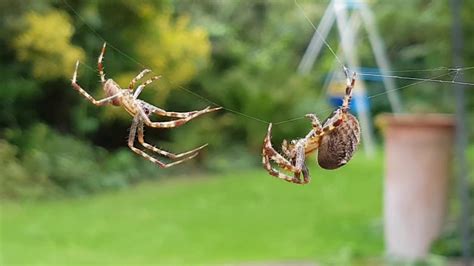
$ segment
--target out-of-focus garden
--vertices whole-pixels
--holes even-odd
[[[336,58],[325,47],[308,75],[297,74],[297,68],[314,32],[301,10],[317,25],[330,1],[299,1],[302,10],[293,1],[151,0],[134,1],[120,0],[81,1],[73,0],[1,0],[0,5],[0,199],[0,265],[65,265],[94,264],[107,265],[245,263],[316,263],[339,265],[379,265],[384,257],[383,185],[385,156],[382,135],[374,125],[376,156],[367,156],[362,146],[351,161],[341,169],[330,171],[319,168],[313,157],[307,159],[313,180],[307,187],[290,184],[270,176],[261,166],[261,145],[268,125],[247,116],[267,121],[284,121],[312,112],[325,119],[332,110],[324,84],[334,68]],[[452,20],[449,1],[369,1],[393,69],[413,72],[393,72],[402,76],[430,78],[452,66],[451,26]],[[109,44],[104,59],[105,75],[124,87],[145,67],[163,77],[145,88],[140,98],[169,111],[192,111],[215,103],[229,109],[201,116],[175,129],[146,129],[146,141],[168,151],[181,152],[209,142],[208,147],[192,160],[168,169],[162,169],[132,152],[126,144],[132,118],[121,108],[111,106],[95,107],[70,86],[76,60],[80,60],[77,82],[97,99],[104,98],[97,69],[97,60],[104,40]],[[456,107],[453,85],[433,82],[422,82],[397,92],[407,113],[453,113]],[[461,255],[458,218],[460,209],[454,184],[450,190],[450,206],[441,236],[431,248],[426,263],[440,265]],[[465,47],[463,53],[464,66],[474,66],[474,1],[464,1],[461,18]],[[274,125],[273,142],[277,148],[282,140],[302,137],[312,128],[308,119]],[[392,110],[382,83],[366,81],[367,95],[379,95],[370,99],[371,118]],[[466,89],[467,125],[470,143],[468,165],[473,166],[474,86]],[[357,41],[361,66],[376,68],[368,35],[362,31]],[[330,46],[337,48],[340,40],[335,30],[326,38]],[[398,79],[397,88],[413,84],[414,80]],[[466,81],[473,81],[474,70],[462,72]],[[471,174],[469,182],[472,203],[474,182]]]

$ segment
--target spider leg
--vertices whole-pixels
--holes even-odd
[[[103,67],[103,63],[102,63],[105,52],[106,46],[106,42],[104,42],[101,52],[101,53],[98,58],[98,68],[101,80],[101,83],[104,85],[106,81],[104,72]]]
[[[351,99],[352,99],[352,91],[354,87],[355,83],[356,73],[355,71],[350,79],[349,76],[347,76],[347,84],[345,92],[345,95],[343,99],[343,103],[341,107],[341,109],[344,113],[348,111]],[[348,74],[346,71],[346,75],[349,75]]]
[[[130,83],[128,88],[131,90],[133,90],[136,83],[136,82],[142,78],[143,78],[144,75],[152,71],[148,69],[145,69],[141,71],[137,76],[132,79]]]
[[[303,183],[297,176],[297,174],[293,177],[279,171],[272,167],[270,160],[271,159],[267,156],[265,155],[263,156],[263,160],[262,162],[264,167],[270,175],[271,175],[280,179],[284,180],[288,182],[299,184],[303,184]]]
[[[296,168],[299,169],[299,172],[295,172],[294,175],[298,180],[301,180],[300,177],[301,172],[303,175],[303,180],[300,184],[305,184],[309,183],[310,179],[309,171],[306,165],[305,164],[305,149],[304,140],[299,140],[295,147],[296,151],[296,156],[294,162]]]
[[[149,79],[143,83],[139,86],[138,86],[133,95],[134,99],[138,99],[137,98],[140,94],[144,88],[146,86],[153,82],[153,81],[158,79],[162,77],[160,76],[154,76],[150,79]],[[133,80],[132,81],[133,83]]]
[[[340,109],[337,109],[330,118],[327,119],[322,127],[320,135],[323,135],[328,133],[333,130],[337,127],[342,124],[342,123],[346,118],[347,114],[342,111],[344,110]]]
[[[341,107],[333,112],[332,116],[327,119],[324,124],[320,131],[316,134],[315,133],[316,136],[309,140],[310,142],[314,141],[311,139],[313,139],[319,142],[325,135],[327,135],[341,125],[346,121],[347,121],[348,117],[351,117],[356,120],[356,123],[358,127],[358,123],[356,119],[349,113]],[[307,138],[310,135],[308,134]]]
[[[356,72],[353,72],[352,77],[349,76],[347,69],[345,69],[345,73],[347,78],[347,83],[345,93],[343,100],[342,106],[334,112],[333,112],[332,116],[325,121],[322,127],[318,118],[313,114],[307,114],[306,116],[311,120],[313,129],[306,137],[306,139],[319,135],[321,137],[329,132],[333,130],[338,126],[346,119],[349,108],[350,102],[352,98],[352,91],[355,84]]]
[[[324,124],[322,129],[323,133],[321,134],[325,134],[333,130],[343,122],[347,117],[347,113],[349,109],[350,102],[352,98],[352,91],[354,87],[355,83],[355,81],[356,73],[354,72],[351,78],[347,77],[347,84],[342,106],[334,112],[332,116],[326,120]]]
[[[181,112],[172,112],[164,110],[158,107],[141,100],[136,100],[139,101],[142,106],[146,109],[150,110],[150,112],[155,113],[155,114],[168,117],[185,118],[196,113],[199,111]]]
[[[171,159],[179,159],[185,157],[189,155],[192,155],[207,146],[209,144],[205,144],[199,147],[184,153],[176,154],[175,154],[159,149],[152,145],[145,142],[144,137],[144,133],[143,122],[140,118],[140,121],[137,128],[138,132],[138,140],[141,144],[142,146],[159,154],[167,157]]]
[[[271,140],[271,131],[272,125],[270,122],[268,129],[267,134],[264,139],[263,151],[263,155],[267,157],[276,163],[285,170],[293,172],[299,172],[300,170],[296,168],[293,164],[280,154],[272,147]]]
[[[79,63],[77,60],[74,75],[73,73],[72,83],[71,83],[74,89],[76,90],[83,96],[95,105],[100,106],[104,105],[108,103],[114,99],[121,96],[124,92],[124,90],[122,90],[114,95],[98,100],[97,100],[83,89],[82,88],[76,81],[77,79],[77,74]]]
[[[134,146],[135,138],[137,131],[138,124],[140,123],[139,120],[140,119],[137,115],[133,120],[130,130],[128,141],[128,145],[131,150],[137,154],[150,161],[158,165],[162,168],[166,168],[179,164],[183,162],[191,159],[195,157],[198,153],[195,153],[190,156],[185,158],[181,160],[175,161],[171,163],[164,163],[153,157],[143,151],[139,149]]]
[[[312,124],[313,131],[310,132],[306,138],[310,137],[308,136],[310,135],[314,135],[314,134],[318,135],[320,134],[322,130],[322,126],[319,120],[315,114],[307,114],[304,116],[308,118],[311,120]]]
[[[297,170],[298,170],[297,173],[300,173],[303,168],[305,164],[305,153],[303,141],[300,140],[296,145],[295,150],[296,148],[296,155],[294,164]]]
[[[157,128],[171,128],[180,126],[197,117],[203,114],[212,112],[221,109],[221,107],[214,108],[206,107],[206,108],[195,112],[183,118],[174,120],[173,121],[159,122],[152,122],[148,116],[143,109],[144,108],[139,108],[139,113],[145,124],[150,127]]]
[[[303,183],[301,184],[306,184],[310,182],[310,177],[309,170],[305,164],[304,164],[302,169],[303,179]]]
[[[289,158],[293,157],[288,146],[289,145],[287,140],[285,139],[284,139],[281,146],[282,151],[284,155],[288,158]]]
[[[299,140],[296,144],[291,144],[295,147],[290,149],[287,140],[283,140],[282,147],[282,151],[284,155],[287,158],[294,158],[291,162],[291,164],[295,166],[298,169],[302,169],[306,167],[304,162],[305,158],[305,147],[304,143],[309,140],[307,138],[303,140]],[[294,174],[298,174],[298,178],[299,176],[299,172],[298,172]]]
[[[306,179],[302,181],[299,177],[302,171],[301,165],[295,166],[289,161],[277,152],[272,146],[270,137],[271,133],[272,124],[270,122],[267,134],[264,139],[262,154],[263,157],[262,162],[264,167],[269,173],[271,175],[289,182],[300,184],[305,184],[305,181],[310,179],[306,178],[308,173],[306,167],[304,166],[303,176],[304,175]],[[272,167],[271,161],[273,161],[279,166],[285,170],[295,173],[293,177],[279,171]],[[299,154],[303,156],[303,165],[304,163],[304,149],[299,149]],[[300,161],[299,158],[297,165]]]

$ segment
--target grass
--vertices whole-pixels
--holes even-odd
[[[122,191],[102,194],[86,198],[44,202],[2,203],[0,248],[2,265],[26,264],[31,265],[75,265],[86,264],[109,265],[228,263],[277,261],[324,261],[338,264],[342,261],[381,256],[383,247],[381,216],[382,178],[382,159],[366,160],[361,152],[357,157],[346,166],[338,170],[328,171],[317,168],[312,169],[313,181],[309,186],[298,186],[274,179],[259,169],[202,177],[181,177],[145,183]]]

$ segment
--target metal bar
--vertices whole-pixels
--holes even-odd
[[[372,11],[368,7],[365,1],[359,1],[359,9],[366,28],[373,52],[374,52],[376,62],[380,69],[380,71],[383,76],[383,81],[392,110],[395,113],[402,113],[402,105],[398,94],[395,89],[396,87],[393,79],[387,77],[391,68],[389,61],[386,55],[383,41],[379,34],[375,24],[375,20]]]
[[[315,31],[298,67],[298,73],[305,74],[309,73],[313,66],[315,61],[321,50],[324,44],[324,39],[326,39],[333,24],[335,19],[335,15],[333,11],[333,1],[331,1],[324,14],[319,25],[318,26],[316,31]]]
[[[466,124],[467,126],[465,103],[465,87],[460,84],[454,84],[455,88],[456,108],[456,142],[457,182],[457,186],[460,202],[461,200],[461,213],[459,223],[462,246],[463,261],[466,266],[471,265],[470,243],[470,231],[469,226],[470,213],[468,171],[466,153],[466,149],[468,142]],[[451,0],[452,22],[453,63],[455,67],[462,67],[463,63],[463,37],[461,17],[462,1],[460,0]],[[462,81],[463,77],[462,72],[458,72],[457,79]]]

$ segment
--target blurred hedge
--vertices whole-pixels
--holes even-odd
[[[0,180],[1,186],[0,197],[7,198],[40,198],[64,195],[82,195],[104,190],[122,188],[141,179],[158,177],[155,166],[141,160],[128,150],[123,149],[112,153],[103,149],[69,136],[60,134],[52,130],[43,124],[38,124],[27,130],[23,131],[17,130],[7,132],[12,143],[0,139]]]

